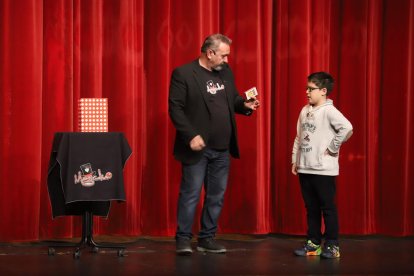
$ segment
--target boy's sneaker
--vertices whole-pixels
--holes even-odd
[[[295,255],[300,256],[319,256],[321,253],[321,246],[319,245],[314,244],[311,240],[308,240],[306,244],[303,247],[303,248],[295,250],[294,253]]]
[[[321,254],[321,257],[326,258],[332,259],[333,258],[338,258],[340,257],[340,253],[339,246],[335,245],[325,245]]]
[[[191,246],[191,239],[185,239],[181,238],[176,240],[176,253],[179,255],[191,255],[193,252]]]
[[[212,238],[201,238],[203,239],[198,239],[198,243],[197,250],[201,252],[220,253],[224,253],[226,252],[226,248],[223,246],[219,244]]]

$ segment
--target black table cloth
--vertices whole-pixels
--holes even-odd
[[[55,134],[50,158],[48,174],[48,189],[52,207],[52,213],[53,217],[68,215],[82,215],[85,211],[89,211],[94,215],[103,216],[107,216],[109,212],[111,200],[125,201],[125,196],[123,178],[123,169],[125,164],[132,152],[128,143],[123,134],[118,132],[100,133],[89,133],[61,132]]]

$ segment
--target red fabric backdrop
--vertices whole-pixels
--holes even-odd
[[[273,1],[203,0],[192,1],[152,0],[145,1],[123,0],[82,1],[78,0],[0,0],[0,7],[0,182],[0,241],[17,241],[80,236],[80,219],[70,217],[52,220],[46,185],[47,168],[53,134],[59,131],[77,131],[76,107],[79,97],[107,97],[109,101],[109,130],[124,132],[134,152],[125,169],[126,204],[113,204],[109,220],[97,219],[94,233],[125,235],[173,235],[175,231],[176,204],[180,175],[180,165],[172,157],[174,130],[167,114],[168,85],[172,68],[197,58],[203,37],[214,32],[225,33],[233,39],[230,61],[240,92],[256,85],[263,106],[250,118],[238,118],[242,160],[233,160],[230,180],[220,224],[220,233],[271,233],[304,234],[306,229],[304,205],[302,201],[297,178],[290,174],[290,156],[298,113],[305,102],[306,77],[311,71],[322,70],[331,72],[338,81],[332,97],[335,103],[354,125],[354,135],[341,151],[341,174],[338,179],[338,206],[342,234],[380,234],[401,236],[414,235],[414,218],[413,181],[408,173],[413,170],[414,106],[413,94],[414,64],[414,0],[277,0]]]

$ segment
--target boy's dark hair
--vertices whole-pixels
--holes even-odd
[[[229,45],[232,43],[232,40],[226,36],[218,33],[217,34],[213,34],[209,36],[205,39],[201,48],[201,52],[206,53],[208,49],[216,50],[221,42],[226,44]]]
[[[332,76],[328,73],[324,72],[314,72],[308,76],[308,82],[312,82],[313,83],[319,88],[326,88],[327,90],[327,94],[326,92],[327,97],[332,91],[334,86],[334,80]]]

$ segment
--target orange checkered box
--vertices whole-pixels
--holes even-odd
[[[79,128],[80,132],[108,132],[108,103],[107,98],[80,98],[78,102]]]

